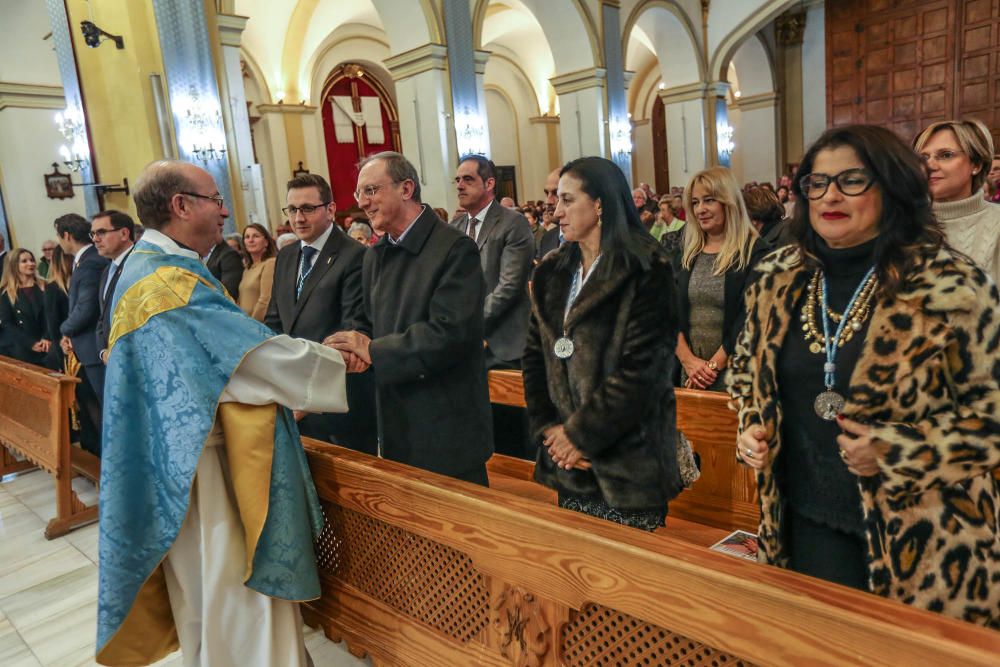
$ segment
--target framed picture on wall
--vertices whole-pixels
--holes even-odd
[[[52,163],[54,171],[52,173],[44,175],[46,191],[49,198],[56,199],[64,199],[74,197],[73,186],[70,175],[59,172],[58,163]]]

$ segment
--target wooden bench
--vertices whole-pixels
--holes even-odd
[[[72,479],[77,475],[83,475],[98,484],[100,475],[100,462],[96,456],[70,444],[69,410],[74,400],[75,387],[79,379],[9,358],[0,356],[0,445],[4,454],[0,466],[0,477],[38,466],[53,476],[56,486],[56,515],[45,528],[45,537],[52,540],[78,527],[98,521],[98,505],[88,506],[81,502],[72,487]],[[18,461],[13,454],[19,454],[27,460]]]
[[[369,655],[377,667],[401,665],[463,665],[567,667],[590,665],[849,665],[928,664],[995,665],[1000,649],[1000,633],[788,571],[720,554],[670,533],[650,534],[554,507],[552,503],[470,484],[331,445],[303,439],[326,521],[316,548],[323,596],[302,606],[305,619],[335,641],[345,640],[353,655]],[[502,476],[510,462],[500,459],[491,464],[491,477]]]
[[[701,478],[669,504],[671,517],[728,531],[741,529],[756,533],[758,522],[755,478],[750,469],[737,463],[734,456],[737,426],[736,414],[728,408],[728,396],[722,393],[683,389],[676,389],[678,427],[691,442],[701,461]],[[525,408],[523,383],[520,371],[489,371],[489,391],[492,403]],[[507,476],[530,480],[532,468],[513,464],[507,457],[494,457],[491,469],[502,469]]]

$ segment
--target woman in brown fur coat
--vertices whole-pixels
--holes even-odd
[[[663,524],[668,503],[682,488],[677,463],[675,403],[671,379],[677,323],[671,266],[663,250],[642,226],[623,175],[615,163],[593,156],[572,161],[561,171],[555,215],[567,243],[540,262],[533,276],[531,321],[523,364],[526,404],[533,435],[541,442],[535,472],[535,480],[558,490],[560,506],[650,531]]]
[[[949,248],[931,210],[926,176],[916,155],[891,132],[880,127],[854,126],[828,130],[806,153],[793,187],[799,202],[790,231],[796,242],[765,257],[757,268],[761,275],[747,293],[747,324],[737,344],[728,385],[740,415],[736,457],[756,469],[760,501],[759,560],[865,590],[979,624],[1000,628],[1000,494],[992,472],[1000,463],[1000,296],[993,281],[967,258]]]

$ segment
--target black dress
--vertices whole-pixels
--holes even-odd
[[[61,324],[68,316],[69,309],[67,293],[54,283],[49,283],[44,293],[44,308],[48,338],[52,342],[49,352],[46,356],[45,363],[47,368],[62,372],[64,364],[64,355],[59,344],[61,337],[59,329]]]
[[[48,337],[44,310],[43,291],[38,285],[24,288],[18,288],[16,301],[12,304],[7,293],[0,294],[0,348],[6,351],[8,355],[18,360],[38,365],[44,365],[45,353],[32,351],[32,346],[39,341]]]
[[[782,408],[782,449],[775,463],[776,480],[787,502],[782,531],[790,556],[790,569],[862,590],[867,590],[866,545],[858,477],[851,473],[841,458],[836,438],[842,432],[835,421],[825,421],[816,414],[813,403],[817,395],[825,390],[824,373],[825,353],[812,353],[800,325],[808,290],[804,290],[794,313],[793,324],[784,341],[778,359],[778,383]],[[825,268],[829,308],[837,313],[843,313],[855,290],[873,264],[874,240],[853,248],[831,249],[820,240],[817,253]],[[870,316],[849,341],[837,351],[834,391],[849,398],[850,377],[859,358],[870,321]],[[817,326],[822,332],[822,324],[817,313]]]

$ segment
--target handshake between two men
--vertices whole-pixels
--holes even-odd
[[[321,343],[326,346],[338,350],[342,354],[348,373],[360,373],[366,371],[371,365],[370,347],[371,339],[363,333],[356,331],[342,331],[327,336]]]

